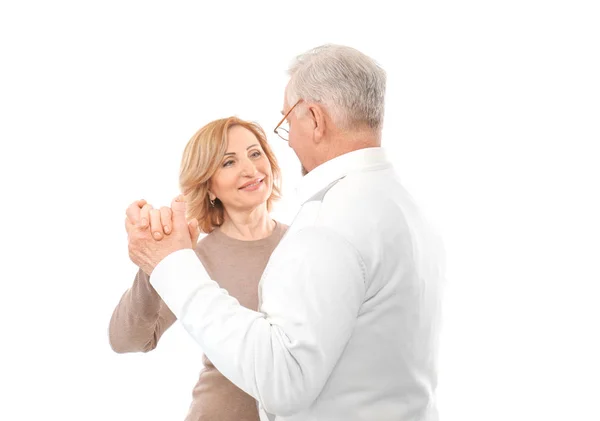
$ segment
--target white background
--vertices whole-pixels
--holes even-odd
[[[280,117],[287,66],[295,55],[326,42],[349,44],[376,58],[389,73],[384,142],[403,180],[443,233],[448,253],[448,284],[440,361],[439,404],[442,421],[599,420],[599,341],[600,169],[600,44],[599,17],[591,1],[476,1],[387,3],[372,0],[361,2],[262,2],[2,1],[0,8],[0,91],[1,273],[0,420],[183,420],[199,370],[201,349],[176,325],[166,333],[154,353],[117,355],[108,346],[107,327],[113,309],[136,271],[128,260],[123,222],[125,206],[142,196],[156,205],[168,204],[177,191],[178,166],[183,148],[193,133],[210,120],[234,114],[263,124],[283,168],[286,197],[275,212],[284,223],[292,220],[299,167],[294,153],[271,132]]]

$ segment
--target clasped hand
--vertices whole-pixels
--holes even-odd
[[[172,201],[171,208],[167,207],[155,209],[143,199],[132,203],[127,209],[125,223],[128,239],[128,249],[130,260],[149,276],[158,263],[170,254],[181,249],[192,248],[196,245],[199,235],[198,221],[192,220],[188,222],[186,218],[186,205],[182,195]]]

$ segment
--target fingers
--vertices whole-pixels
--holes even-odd
[[[150,209],[150,223],[152,235],[155,240],[159,240],[163,239],[165,234],[169,235],[171,231],[172,219],[172,212],[170,208],[166,207],[162,207],[159,209]]]
[[[134,237],[139,234],[141,230],[140,230],[138,226],[134,225],[129,218],[125,218],[125,227],[127,234],[128,238],[130,239]]]
[[[186,216],[187,210],[187,206],[185,201],[183,195],[179,195],[173,200],[171,204],[172,214],[173,227],[180,227],[183,229],[188,226]]]
[[[160,214],[162,226],[165,234],[170,234],[171,230],[172,216],[172,212],[170,208],[164,206],[160,208]]]
[[[129,205],[126,211],[127,217],[133,225],[139,225],[141,218],[141,209],[147,204],[146,200],[138,200]]]
[[[186,203],[183,195],[177,195],[179,196],[175,197],[171,203],[171,209],[174,211],[179,210],[177,211],[185,210],[186,206]]]
[[[144,228],[145,228],[149,225],[150,221],[150,212],[153,208],[152,205],[145,203],[142,207],[140,211],[140,216],[139,223],[135,225],[141,226],[139,227]]]
[[[150,224],[152,235],[155,240],[161,240],[163,237],[163,227],[161,221],[161,214],[160,210],[156,209],[151,209],[149,214],[150,218]]]
[[[160,241],[167,235],[171,234],[176,227],[183,229],[187,228],[194,245],[199,237],[199,225],[197,221],[191,221],[188,225],[187,218],[187,205],[183,195],[179,195],[171,202],[171,208],[167,207],[162,207],[159,209],[155,209],[143,199],[134,202],[128,207],[126,212],[127,216],[125,223],[128,234],[132,233],[134,229],[140,229],[144,230],[149,227],[151,235],[155,240]]]
[[[125,228],[128,235],[130,235],[132,228],[133,230],[134,225],[133,225],[128,217],[126,217],[125,220]]]

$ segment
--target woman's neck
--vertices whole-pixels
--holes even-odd
[[[270,218],[265,204],[264,204],[250,211],[225,210],[225,221],[220,227],[221,232],[226,235],[233,238],[245,241],[252,241],[262,239],[271,235],[276,225],[275,221]]]

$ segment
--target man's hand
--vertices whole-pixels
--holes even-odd
[[[197,221],[193,220],[188,224],[186,220],[186,205],[182,196],[178,196],[171,204],[171,219],[168,223],[170,233],[158,240],[153,237],[151,229],[151,212],[144,214],[145,201],[137,201],[128,208],[128,217],[126,221],[126,227],[128,235],[130,259],[147,274],[150,275],[156,265],[163,259],[175,251],[195,246],[199,234]],[[161,219],[161,223],[167,222]]]

